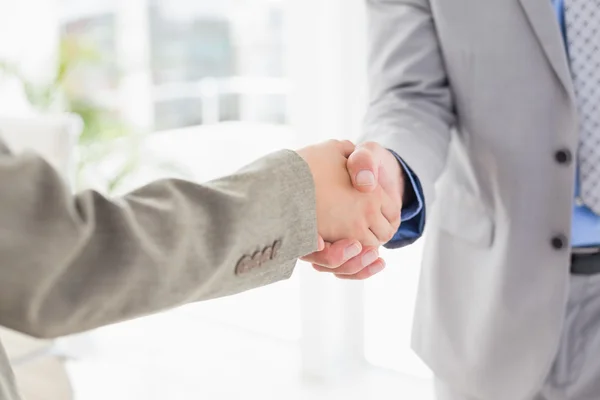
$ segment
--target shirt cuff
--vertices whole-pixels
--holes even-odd
[[[411,196],[407,196],[413,200],[408,204],[403,204],[401,212],[401,225],[391,241],[383,246],[387,248],[392,249],[403,247],[411,244],[421,237],[423,233],[425,222],[425,214],[424,197],[422,188],[418,178],[400,157],[393,151],[388,149],[396,158],[403,169],[408,180],[405,184],[405,190],[410,191]]]

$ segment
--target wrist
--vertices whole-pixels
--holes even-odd
[[[296,150],[295,152],[302,158],[308,167],[309,170],[314,179],[316,178],[315,173],[315,166],[310,147],[304,147],[304,148]]]

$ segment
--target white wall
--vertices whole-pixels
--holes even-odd
[[[11,1],[5,0],[0,2],[0,60],[22,65],[30,79],[41,80],[48,79],[51,70],[47,67],[55,58],[59,39],[58,18],[58,0],[25,0]],[[13,116],[27,113],[27,108],[19,92],[19,87],[15,82],[0,78],[0,115],[9,115]]]

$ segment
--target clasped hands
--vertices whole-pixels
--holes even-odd
[[[331,140],[326,142],[303,148],[297,152],[309,165],[315,183],[317,224],[319,239],[319,251],[302,258],[319,271],[332,273],[343,279],[365,279],[383,270],[385,263],[379,256],[379,247],[391,240],[400,226],[402,203],[404,191],[404,173],[396,157],[390,151],[371,141],[357,146],[348,141]]]

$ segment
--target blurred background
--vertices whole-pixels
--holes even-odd
[[[365,0],[24,0],[0,3],[0,130],[15,147],[32,148],[47,156],[73,185],[73,191],[91,188],[116,196],[157,177],[172,176],[204,181],[230,173],[266,153],[283,148],[294,148],[330,138],[358,138],[366,103]],[[198,304],[50,342],[35,341],[5,330],[1,332],[27,400],[168,399],[174,400],[251,398],[272,399],[432,399],[431,374],[410,350],[410,332],[422,248],[418,244],[407,249],[382,252],[389,268],[368,282],[340,282],[301,263],[291,280],[237,296]]]

